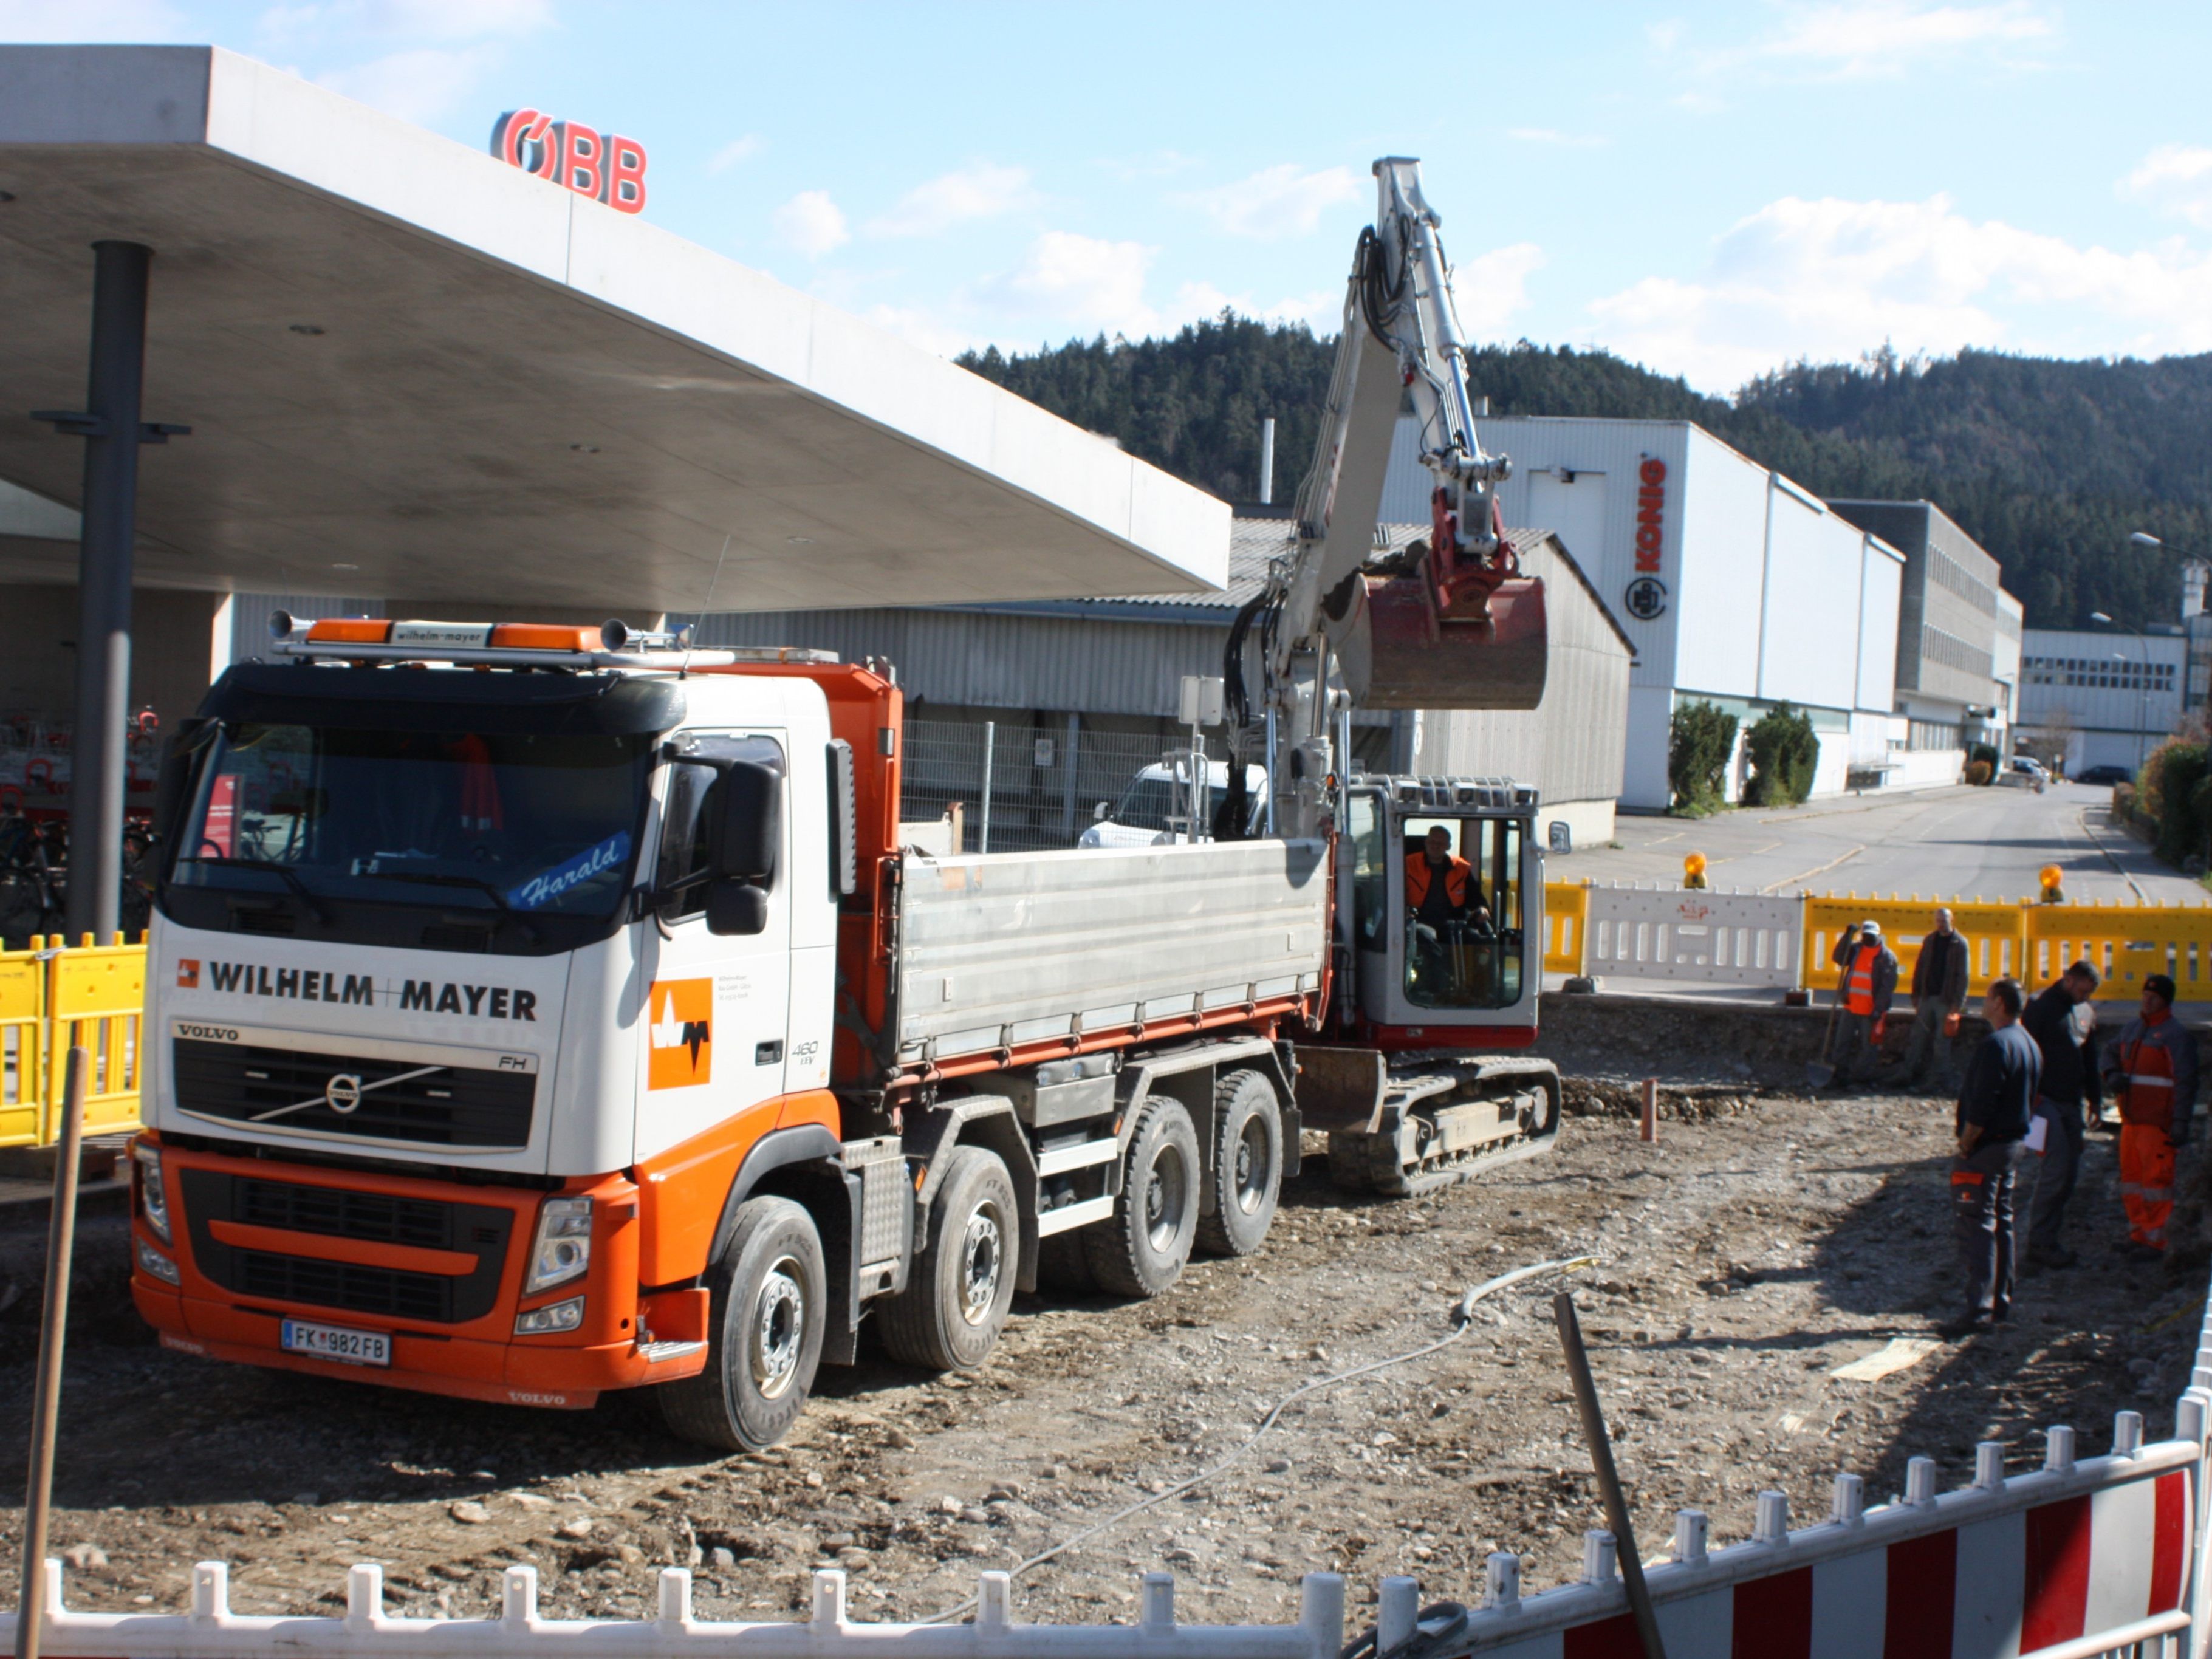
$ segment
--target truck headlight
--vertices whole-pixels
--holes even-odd
[[[162,1176],[162,1164],[159,1148],[141,1142],[133,1146],[133,1154],[138,1169],[140,1212],[153,1231],[165,1243],[171,1242],[173,1236]]]
[[[515,1321],[514,1334],[518,1335],[565,1332],[575,1329],[581,1324],[586,1297],[580,1295],[548,1305],[520,1313]]]
[[[135,1240],[137,1262],[142,1271],[172,1285],[178,1285],[181,1283],[179,1268],[170,1258],[143,1239]]]
[[[569,1280],[587,1272],[590,1259],[592,1200],[587,1196],[557,1196],[546,1199],[541,1206],[530,1267],[523,1293],[532,1295]]]

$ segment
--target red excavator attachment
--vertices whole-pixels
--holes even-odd
[[[1488,589],[1480,615],[1467,599],[1445,611],[1425,569],[1419,574],[1364,578],[1367,616],[1367,683],[1364,690],[1352,687],[1355,703],[1373,708],[1534,709],[1541,701],[1547,679],[1547,641],[1546,596],[1540,579],[1519,576],[1504,577]],[[1357,672],[1347,654],[1346,670]]]

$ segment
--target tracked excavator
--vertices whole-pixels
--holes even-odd
[[[1237,729],[1249,726],[1255,701],[1264,718],[1272,825],[1290,838],[1333,835],[1337,854],[1334,994],[1322,1036],[1300,1041],[1298,1096],[1305,1128],[1328,1131],[1333,1176],[1341,1185],[1390,1194],[1413,1194],[1550,1146],[1560,1123],[1558,1068],[1524,1052],[1536,1039],[1545,934],[1537,790],[1504,777],[1364,775],[1352,758],[1352,709],[1534,709],[1547,678],[1546,595],[1541,580],[1522,573],[1496,495],[1511,462],[1482,448],[1437,214],[1422,195],[1418,160],[1389,156],[1376,162],[1377,216],[1357,242],[1326,406],[1311,465],[1296,499],[1296,544],[1234,626],[1224,671]],[[1377,554],[1376,524],[1395,431],[1408,410],[1431,483],[1428,535],[1392,555]]]

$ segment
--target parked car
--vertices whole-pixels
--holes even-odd
[[[1081,833],[1078,844],[1084,848],[1121,848],[1171,843],[1188,839],[1186,787],[1170,764],[1158,764],[1144,768],[1131,782],[1117,804],[1097,803],[1096,821]],[[1264,767],[1255,765],[1245,768],[1250,814],[1248,829],[1256,828],[1264,819],[1267,779]],[[1230,778],[1227,763],[1207,763],[1208,818],[1218,811],[1226,796]]]
[[[2087,768],[2075,776],[2074,781],[2095,785],[2115,785],[2130,781],[2132,775],[2131,769],[2121,764],[2106,763]]]
[[[2030,757],[2014,756],[2008,761],[1998,780],[1999,783],[2032,789],[2038,793],[2043,792],[2049,783],[2051,775],[2042,763]]]

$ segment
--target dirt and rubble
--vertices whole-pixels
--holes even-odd
[[[1783,1489],[1799,1523],[1823,1515],[1833,1471],[1867,1474],[1870,1501],[1899,1490],[1908,1455],[1936,1456],[1948,1486],[1966,1481],[1977,1440],[2002,1439],[2014,1468],[2039,1462],[2042,1425],[2073,1423],[2087,1454],[2106,1448],[2117,1408],[2141,1409],[2154,1436],[2168,1431],[2197,1335],[2203,1276],[2125,1266],[2105,1249],[2121,1231],[2110,1139],[2094,1136],[2072,1231],[2081,1265],[2027,1280],[2014,1322],[1870,1383],[1831,1375],[1899,1337],[1930,1338],[1956,1293],[1948,1226],[1947,1105],[1895,1096],[1819,1102],[1720,1078],[1662,1090],[1660,1143],[1638,1144],[1634,1089],[1616,1079],[1576,1081],[1559,1149],[1422,1199],[1389,1203],[1336,1194],[1317,1155],[1287,1190],[1273,1238],[1256,1259],[1196,1262],[1170,1293],[1149,1304],[1019,1298],[1003,1348],[979,1376],[927,1377],[870,1356],[855,1370],[830,1370],[790,1444],[759,1456],[705,1460],[665,1434],[646,1399],[615,1396],[588,1413],[532,1413],[211,1364],[149,1346],[116,1304],[123,1237],[118,1220],[88,1224],[66,1398],[53,1549],[69,1559],[72,1604],[122,1610],[182,1605],[193,1561],[226,1559],[240,1612],[332,1612],[349,1562],[380,1560],[394,1612],[476,1616],[494,1611],[503,1566],[534,1563],[548,1616],[648,1614],[658,1566],[693,1563],[701,1617],[783,1619],[803,1607],[810,1568],[846,1567],[856,1618],[927,1617],[963,1600],[981,1568],[1006,1567],[1185,1477],[1243,1441],[1274,1400],[1312,1378],[1435,1340],[1467,1285],[1516,1266],[1592,1249],[1603,1264],[1573,1279],[1646,1556],[1663,1549],[1677,1506],[1705,1508],[1718,1540],[1747,1535],[1758,1490]],[[1385,1573],[1413,1572],[1434,1595],[1477,1596],[1488,1551],[1521,1550],[1532,1586],[1575,1577],[1583,1528],[1601,1523],[1540,1283],[1504,1293],[1444,1352],[1301,1403],[1249,1457],[1207,1486],[1139,1514],[1026,1577],[1016,1592],[1019,1617],[1096,1622],[1133,1615],[1139,1572],[1174,1571],[1184,1617],[1212,1621],[1291,1619],[1304,1571],[1348,1572],[1357,1611]],[[17,1493],[30,1389],[35,1251],[5,1249],[16,1305],[0,1311],[0,1489]],[[0,1595],[11,1599],[21,1515],[6,1510]]]

